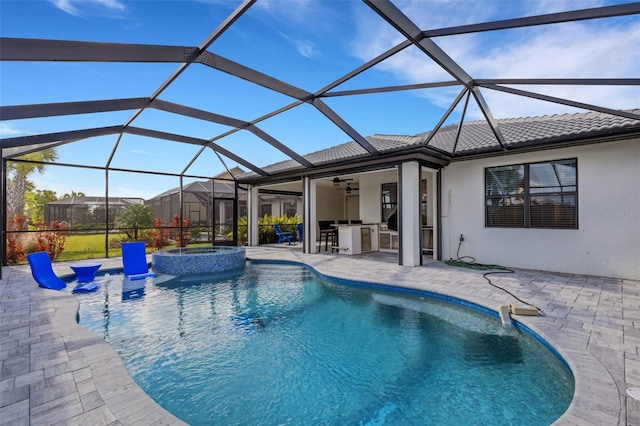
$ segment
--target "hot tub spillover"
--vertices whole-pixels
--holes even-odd
[[[203,247],[181,248],[157,251],[152,254],[152,267],[155,272],[165,274],[174,275],[199,274],[226,271],[244,267],[246,259],[246,253],[245,248],[232,246],[213,246],[209,247]]]

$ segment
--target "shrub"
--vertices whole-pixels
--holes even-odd
[[[180,215],[176,214],[172,217],[171,224],[173,228],[171,232],[171,236],[175,243],[177,248],[184,247],[188,245],[191,240],[191,236],[189,230],[185,230],[181,229],[181,225],[184,228],[189,228],[191,223],[190,217],[182,221]]]
[[[166,228],[162,228],[167,224],[160,218],[154,218],[153,223],[154,229],[150,231],[150,245],[156,250],[161,250],[165,248],[169,243],[169,235],[170,231]]]
[[[7,235],[6,258],[7,265],[15,265],[24,262],[26,256],[25,249],[20,244],[18,240],[20,235],[12,232]],[[26,219],[24,216],[16,216],[7,226],[7,231],[15,231],[23,229]]]
[[[122,244],[123,243],[131,240],[125,235],[126,236],[117,236],[109,239],[108,247],[111,249],[116,249],[121,248]]]
[[[68,226],[61,221],[57,219],[48,224],[41,222],[36,223],[37,230],[36,235],[36,239],[34,247],[36,251],[46,251],[52,261],[57,259],[64,250],[64,245],[68,232],[67,233]]]
[[[301,218],[297,215],[289,216],[284,215],[279,217],[266,215],[258,219],[259,231],[259,244],[276,243],[278,240],[272,225],[278,224],[282,232],[292,232],[296,238],[297,236],[297,224],[301,222]]]

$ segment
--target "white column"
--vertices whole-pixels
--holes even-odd
[[[248,246],[259,246],[259,228],[258,224],[259,210],[259,191],[258,187],[249,187],[248,192],[248,219],[247,217],[248,225]]]
[[[317,235],[316,228],[317,217],[316,213],[317,203],[317,185],[315,180],[305,177],[303,182],[304,188],[303,194],[305,203],[304,212],[305,216],[304,221],[305,225],[304,248],[306,253],[318,253],[318,246],[316,242]]]
[[[401,210],[401,233],[402,255],[402,265],[407,266],[420,266],[421,262],[420,234],[421,230],[420,225],[420,167],[419,163],[415,161],[402,163],[401,172],[401,193],[400,202],[402,203]]]
[[[430,190],[432,195],[430,201],[431,199],[431,206],[433,221],[432,223],[433,227],[433,250],[432,255],[433,259],[438,259],[439,254],[438,250],[438,246],[437,242],[439,237],[439,229],[438,225],[439,221],[438,212],[438,202],[439,198],[437,180],[439,171],[435,171],[432,175],[431,184]]]

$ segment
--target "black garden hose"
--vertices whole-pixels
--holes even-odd
[[[444,262],[448,265],[467,268],[477,270],[489,270],[483,274],[483,278],[485,278],[489,284],[496,288],[505,292],[521,303],[534,308],[538,311],[540,315],[544,315],[542,309],[523,300],[508,290],[493,283],[489,277],[490,274],[497,274],[514,273],[514,271],[501,265],[476,263],[474,256],[464,256],[460,257],[460,250],[463,239],[461,239],[458,247],[456,259],[450,259]]]

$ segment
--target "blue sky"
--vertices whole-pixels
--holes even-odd
[[[313,93],[399,42],[403,38],[364,3],[353,0],[260,0],[211,46],[208,50]],[[474,78],[524,77],[637,78],[640,74],[640,18],[627,17],[433,39]],[[14,37],[187,46],[197,46],[241,3],[237,1],[146,1],[100,0],[0,1],[0,35]],[[93,100],[150,96],[176,68],[178,64],[149,64],[0,62],[0,104],[5,105]],[[446,88],[407,92],[328,98],[324,101],[351,124],[361,135],[384,134],[414,134],[432,129],[461,89]],[[159,98],[249,121],[292,102],[291,98],[256,86],[201,65],[193,65]],[[394,3],[424,30],[584,8],[626,3],[621,1],[405,0]],[[351,140],[348,136],[309,105],[303,105],[261,123],[257,126],[302,155]],[[335,89],[340,90],[440,81],[452,79],[413,46]],[[194,145],[176,149],[176,144],[126,134],[111,166],[179,173],[199,151]],[[0,137],[8,137],[123,124],[134,111],[0,122]],[[554,87],[526,87],[525,89],[617,109],[640,108],[640,90],[636,87]],[[208,139],[227,132],[228,127],[148,109],[132,125]],[[568,107],[492,92],[483,92],[495,117],[504,118],[575,112]],[[74,190],[101,196],[102,172],[79,173],[70,178],[68,170],[49,168],[45,177],[33,176],[38,187],[56,190],[59,195]],[[285,155],[245,130],[215,142],[259,166],[288,159]],[[110,135],[57,148],[61,162],[103,166],[117,138]],[[143,175],[121,177],[110,176],[111,196],[152,196],[166,189],[156,182],[150,186]],[[188,171],[193,175],[210,176],[225,170],[208,149]],[[467,119],[480,119],[478,110],[472,106]]]

